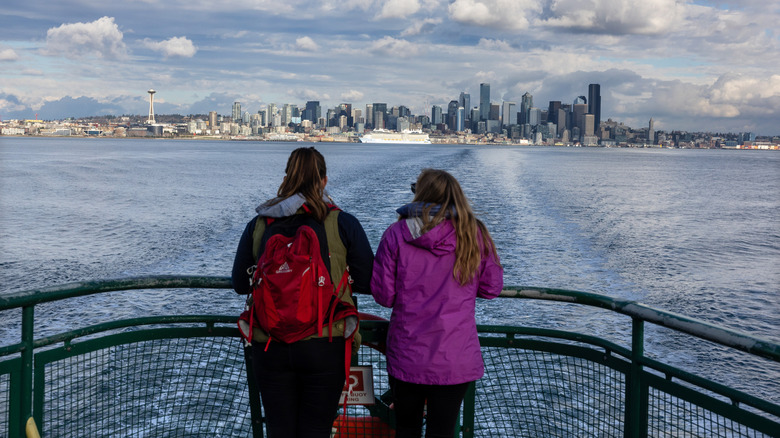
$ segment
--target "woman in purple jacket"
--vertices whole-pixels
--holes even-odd
[[[396,416],[396,437],[420,437],[425,403],[427,399],[426,437],[453,437],[459,409],[469,383],[482,377],[484,370],[475,321],[476,298],[495,298],[503,288],[503,271],[492,238],[482,222],[477,220],[457,180],[444,170],[424,169],[413,186],[414,201],[398,209],[400,219],[386,230],[380,242],[375,259],[371,283],[372,294],[379,305],[393,308],[387,339],[387,365]]]

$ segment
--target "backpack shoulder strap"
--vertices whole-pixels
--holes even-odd
[[[338,220],[339,210],[336,209],[329,212],[324,221],[330,259],[331,274],[334,284],[338,284],[338,282],[342,277],[347,267],[346,256],[347,250],[339,235],[338,226]]]
[[[253,233],[253,256],[255,261],[259,260],[260,253],[260,249],[262,238],[266,228],[266,217],[258,216],[256,220],[255,227]]]

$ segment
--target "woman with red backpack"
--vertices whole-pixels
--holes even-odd
[[[233,288],[240,294],[252,293],[254,298],[242,329],[251,343],[252,366],[259,389],[266,418],[267,436],[271,438],[326,438],[330,436],[345,379],[349,354],[360,345],[356,313],[351,291],[368,293],[372,269],[373,253],[363,228],[355,217],[337,208],[326,192],[327,177],[325,158],[314,147],[294,149],[287,162],[284,179],[275,197],[256,207],[257,216],[248,223],[240,239],[232,271]],[[302,269],[303,275],[312,275],[313,281],[297,286],[298,290],[275,290],[289,286],[283,275],[301,277],[292,258],[285,262],[283,253],[296,248],[312,252],[307,259],[318,261],[311,269]],[[287,318],[319,312],[310,327],[300,320],[291,321]],[[286,305],[300,306],[287,314],[282,305],[274,306],[274,299],[287,299]],[[327,293],[323,296],[316,295],[319,288]],[[337,299],[326,302],[333,294]],[[293,300],[289,299],[290,294],[297,294]],[[288,246],[279,242],[292,242]]]
[[[426,437],[453,437],[459,410],[469,384],[483,376],[484,372],[475,319],[476,298],[495,298],[503,288],[503,273],[493,240],[483,223],[475,217],[457,180],[444,170],[425,169],[412,186],[414,200],[398,209],[399,220],[385,231],[377,250],[371,283],[371,291],[377,303],[393,309],[387,337],[387,366],[396,417],[396,437],[420,437],[425,406],[427,404]]]

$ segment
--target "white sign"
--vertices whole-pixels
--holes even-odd
[[[375,402],[373,387],[373,368],[370,366],[354,366],[350,368],[349,379],[344,386],[340,400],[343,404],[346,396],[346,405],[373,405]]]

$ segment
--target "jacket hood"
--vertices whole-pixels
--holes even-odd
[[[456,248],[456,235],[454,227],[449,219],[445,220],[430,230],[421,235],[421,230],[424,221],[419,217],[410,217],[405,220],[406,226],[403,233],[404,240],[408,243],[414,246],[425,249],[438,256],[454,252]]]
[[[255,210],[260,216],[278,218],[290,216],[296,213],[299,208],[304,204],[306,200],[304,196],[299,193],[279,201],[279,198],[273,198],[259,205]],[[330,203],[332,202],[327,192],[323,192],[323,201]]]

